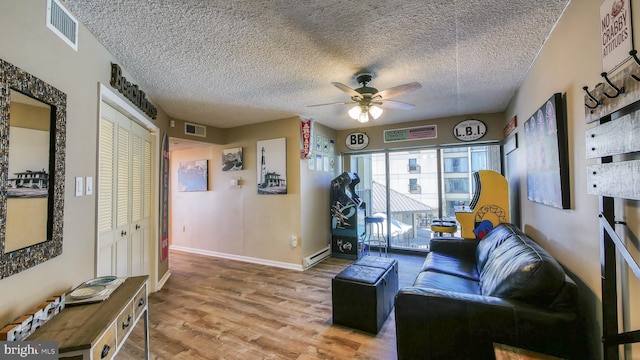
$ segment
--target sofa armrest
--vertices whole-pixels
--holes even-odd
[[[475,239],[466,239],[455,237],[435,237],[431,239],[429,250],[435,252],[456,256],[459,256],[467,258],[475,258],[475,254],[479,241]]]
[[[502,298],[453,292],[436,289],[416,287],[407,287],[400,290],[396,296],[395,303],[396,338],[399,359],[434,359],[449,358],[490,359],[494,358],[493,343],[501,343],[571,359],[574,341],[576,314],[568,312],[553,312]]]

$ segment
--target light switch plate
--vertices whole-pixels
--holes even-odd
[[[93,193],[93,181],[92,177],[87,176],[85,180],[85,194],[88,195],[92,195]]]
[[[76,183],[75,190],[75,196],[82,196],[83,194],[83,177],[75,177],[75,185]]]

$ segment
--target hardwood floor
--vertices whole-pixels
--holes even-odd
[[[390,314],[380,332],[374,335],[338,325],[332,325],[331,279],[352,261],[330,258],[304,272],[282,269],[249,263],[172,251],[170,255],[171,276],[161,291],[149,295],[149,306],[151,359],[331,359],[396,359],[394,313]],[[424,258],[392,254],[399,262],[399,277],[400,287],[411,285]],[[143,331],[140,323],[116,359],[142,359]]]

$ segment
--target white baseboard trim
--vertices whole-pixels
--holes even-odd
[[[164,285],[169,278],[171,274],[170,270],[168,270],[164,275],[158,282],[156,286],[156,291],[157,291],[161,290]]]
[[[172,250],[197,254],[206,256],[222,258],[269,266],[299,271],[304,271],[302,264],[295,264],[275,261],[257,258],[224,253],[178,246],[174,245],[170,245],[169,248]]]

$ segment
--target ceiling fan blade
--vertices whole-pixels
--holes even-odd
[[[393,100],[380,100],[373,102],[383,108],[399,109],[404,110],[410,110],[415,106],[412,104],[406,103]]]
[[[383,90],[373,95],[374,98],[379,97],[383,99],[388,99],[402,94],[420,89],[423,86],[417,82],[408,83]]]
[[[337,82],[332,82],[332,84],[347,94],[352,97],[361,97],[361,94],[356,91],[353,89],[341,83]]]
[[[307,107],[312,107],[325,106],[330,105],[347,104],[354,104],[357,102],[351,101],[347,102],[339,102],[325,103],[321,104],[307,105]]]

